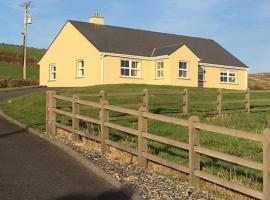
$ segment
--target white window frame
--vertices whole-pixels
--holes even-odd
[[[198,72],[198,81],[203,82],[205,81],[205,66],[203,65],[199,65]],[[201,67],[203,71],[202,75],[203,77],[203,79],[199,79],[200,76],[199,75],[201,74],[199,70]]]
[[[141,78],[142,76],[142,74],[141,61],[135,60],[125,59],[121,59],[120,64],[120,75],[121,77],[134,78]],[[127,62],[128,60],[129,66],[127,67],[122,67],[122,61],[123,61]],[[128,75],[122,75],[122,69],[128,70]],[[132,71],[136,71],[137,75],[136,76],[132,75]],[[137,67],[135,68],[133,67],[133,63],[137,63]]]
[[[164,61],[156,61],[155,70],[155,79],[163,79],[164,77]]]
[[[85,63],[83,59],[78,59],[76,62],[76,78],[83,78],[85,73],[85,65],[84,67]],[[82,66],[80,66],[80,63],[82,63]]]
[[[56,79],[56,73],[57,69],[56,68],[56,64],[54,63],[50,64],[49,65],[49,81],[55,81]]]
[[[188,79],[189,75],[189,62],[184,60],[180,60],[178,63],[178,78],[184,79]],[[186,63],[186,67],[187,65],[186,69],[181,69],[180,67],[180,63]],[[180,76],[180,71],[186,71],[186,76]]]
[[[237,71],[233,70],[224,70],[226,69],[220,71],[220,83],[233,84],[237,84]],[[222,76],[225,80],[226,78],[226,81],[222,81]],[[234,81],[230,81],[233,80],[230,78],[233,78],[234,77]],[[230,74],[234,74],[234,76],[233,76]]]

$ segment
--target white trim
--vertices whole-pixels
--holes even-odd
[[[248,72],[246,70],[245,74],[246,78],[245,76],[245,89],[249,88],[248,87]]]
[[[56,63],[53,63],[49,64],[49,81],[56,81],[56,77],[57,73],[56,75],[57,68],[56,67]],[[54,72],[55,75],[55,78],[52,79],[51,76]],[[52,70],[52,67],[55,67],[55,71],[52,72],[51,68]]]
[[[156,61],[155,62],[155,79],[164,79],[164,66],[164,61],[160,60]],[[162,72],[163,75],[159,77],[157,75],[158,73],[156,72],[160,71],[161,72],[162,70],[163,74]],[[158,63],[162,63],[162,68],[158,69],[157,70],[158,64]]]
[[[183,79],[189,79],[189,61],[185,60],[179,60],[178,63],[178,78]],[[179,76],[180,68],[180,64],[179,66],[180,62],[185,62],[187,65],[187,69],[185,70],[182,69],[182,71],[186,71],[187,72],[187,76],[185,77],[181,77]]]
[[[76,78],[83,78],[85,73],[85,65],[84,67],[85,64],[84,59],[77,59],[76,62]],[[79,75],[78,71],[81,70],[83,71],[83,74],[81,75]],[[80,69],[79,67],[79,63],[82,62],[83,64],[83,65]]]
[[[142,62],[140,60],[130,59],[124,59],[126,58],[120,60],[120,77],[127,78],[142,78]],[[126,67],[122,67],[122,61],[128,61],[129,63],[129,64],[128,68]],[[127,69],[129,70],[129,75],[122,75],[122,69]],[[132,76],[131,74],[133,69],[134,70],[135,70],[139,72],[139,76]],[[137,63],[137,67],[136,69],[132,68],[132,62],[136,62]]]
[[[238,74],[237,70],[233,70],[223,69],[224,70],[220,70],[220,76],[219,74],[220,83],[223,84],[238,84]],[[227,77],[227,82],[225,82],[221,81],[221,73],[224,72],[227,74],[226,79]],[[230,73],[234,73],[235,74],[234,78],[235,76],[235,82],[230,82],[229,80],[230,76],[229,75]]]
[[[219,68],[234,69],[247,70],[251,69],[249,68],[239,67],[235,66],[221,65],[217,64],[213,64],[207,63],[199,62],[199,65],[206,65],[207,68],[207,66]]]
[[[101,53],[101,60],[100,75],[101,85],[105,84],[104,83],[104,58],[106,54],[105,53]]]
[[[127,59],[134,59],[147,60],[151,60],[166,59],[170,57],[169,55],[166,55],[154,57],[140,56],[132,55],[122,54],[112,53],[104,52],[100,52],[103,54],[107,56],[118,57],[120,57],[124,59],[126,58]]]

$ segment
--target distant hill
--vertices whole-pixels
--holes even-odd
[[[259,73],[249,74],[249,88],[253,89],[257,89],[259,90],[261,89],[270,90],[270,72],[268,73]]]
[[[0,43],[0,79],[12,78],[17,79],[21,79],[22,77],[23,54],[23,48],[22,46],[9,44]],[[27,79],[36,80],[40,79],[39,78],[39,67],[38,63],[41,58],[44,54],[46,50],[47,49],[41,49],[29,47],[28,49],[27,47]]]
[[[15,45],[11,44],[0,43],[0,53],[3,53],[11,55],[18,57],[23,57],[23,47],[19,45]],[[34,60],[38,62],[44,54],[46,50],[47,49],[42,49],[30,47],[28,47],[27,50],[27,58]]]

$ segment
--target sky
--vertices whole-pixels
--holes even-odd
[[[216,41],[250,67],[252,72],[270,72],[270,0],[163,0],[58,0],[32,0],[32,7],[30,12],[33,19],[33,24],[29,25],[29,46],[44,48],[48,47],[65,22],[69,19],[84,21],[88,21],[88,17],[92,15],[96,12],[105,17],[105,24],[126,27],[192,36],[214,39]],[[23,3],[23,0],[0,0],[0,23],[2,27],[0,30],[0,43],[22,44],[23,39],[21,33],[23,30],[23,8],[19,6]]]

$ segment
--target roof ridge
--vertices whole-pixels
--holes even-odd
[[[174,33],[169,33],[165,32],[155,31],[148,30],[136,28],[126,27],[117,26],[109,25],[102,25],[94,24],[100,26],[102,26],[100,27],[105,26],[114,28],[129,29],[129,30],[142,31],[152,33],[156,33],[166,35],[179,36],[183,37],[192,38],[206,40],[212,40],[214,39],[199,37],[184,35],[182,35]],[[90,25],[94,23],[84,22],[85,21],[72,20],[67,20],[69,21],[78,22],[86,24],[90,24]]]

